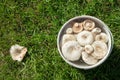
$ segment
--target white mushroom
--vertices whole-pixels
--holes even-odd
[[[80,59],[81,54],[82,50],[82,48],[77,41],[69,41],[65,43],[62,47],[62,52],[65,58],[71,61],[75,61]]]
[[[74,35],[76,38],[77,40],[77,35],[79,34],[74,34]]]
[[[83,46],[88,45],[93,43],[94,39],[92,33],[88,31],[84,31],[80,32],[77,36],[77,40],[81,46]]]
[[[85,52],[89,54],[91,54],[93,51],[94,50],[92,46],[90,45],[85,45]]]
[[[82,31],[83,30],[83,26],[82,23],[74,23],[74,24],[72,28],[74,33],[78,33]]]
[[[108,38],[107,34],[103,33],[98,34],[100,35],[96,35],[95,40],[102,41],[106,43],[108,42]]]
[[[101,29],[97,27],[95,28],[91,31],[94,37],[101,32]]]
[[[62,45],[66,43],[68,41],[76,41],[76,37],[72,34],[64,34],[62,38]]]
[[[85,52],[82,52],[82,59],[85,63],[89,65],[93,65],[97,63],[98,61],[98,60],[94,58],[94,57],[90,55]]]
[[[22,61],[27,51],[27,48],[24,47],[16,44],[16,45],[11,46],[10,51],[11,56],[13,60]]]
[[[73,28],[67,28],[66,32],[67,34],[71,34],[73,32],[72,29]]]
[[[87,30],[91,30],[95,27],[95,23],[91,20],[85,20],[83,23],[84,29]]]
[[[106,55],[107,51],[107,46],[104,42],[100,41],[94,41],[92,45],[94,49],[94,51],[91,55],[97,59],[101,59]]]

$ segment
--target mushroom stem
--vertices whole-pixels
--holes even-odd
[[[82,23],[74,23],[74,24],[72,28],[74,33],[78,33],[82,31],[83,30],[83,26]]]

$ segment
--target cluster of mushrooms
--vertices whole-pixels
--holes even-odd
[[[100,27],[97,27],[94,21],[88,19],[84,20],[85,21],[78,23],[80,22],[76,22],[72,25],[73,26],[66,29],[66,33],[64,34],[63,34],[61,43],[61,47],[62,53],[65,58],[70,61],[76,61],[81,60],[87,64],[89,65],[93,65],[95,64],[106,55],[107,51],[107,45],[108,39],[107,34],[103,31],[102,30]]]

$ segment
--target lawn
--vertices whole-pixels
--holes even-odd
[[[120,0],[0,0],[0,80],[118,80],[120,77]],[[104,21],[109,27],[113,35],[114,39],[114,47],[112,52],[108,59],[101,65],[96,68],[89,70],[83,70],[75,68],[66,63],[60,56],[59,51],[58,53],[56,41],[57,39],[57,35],[61,27],[65,22],[71,18],[76,16],[80,16],[81,15],[89,15],[94,16]],[[9,53],[10,46],[15,44],[17,44],[25,46],[29,49],[28,50],[27,54],[22,62],[13,61]]]

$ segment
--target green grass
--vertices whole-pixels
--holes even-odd
[[[119,80],[120,76],[120,0],[66,0],[0,0],[0,80]],[[57,49],[56,41],[57,37],[57,35],[61,27],[67,20],[71,18],[80,15],[89,15],[94,16],[104,21],[109,27],[114,37],[114,47],[112,52],[109,58],[101,65],[96,68],[89,70],[83,70],[74,68],[69,65],[61,58]],[[22,62],[13,61],[9,53],[10,46],[14,44],[19,44],[27,47],[28,48],[28,52],[26,56]]]

